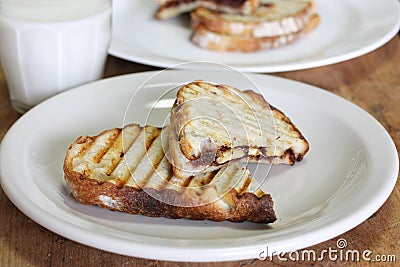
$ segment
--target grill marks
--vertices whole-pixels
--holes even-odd
[[[111,175],[111,181],[116,183],[117,185],[121,187],[128,182],[130,186],[135,187],[140,187],[135,181],[129,178],[133,175],[145,156],[147,151],[157,137],[161,133],[160,129],[153,127],[143,127],[140,131],[135,139],[127,151],[125,151],[124,157],[115,168]]]
[[[135,169],[130,169],[131,175],[126,184],[129,186],[137,187],[137,186],[141,188],[145,187],[148,180],[152,175],[155,171],[163,158],[165,157],[162,145],[161,144],[161,131],[154,131],[147,137],[145,132],[144,140],[145,146],[146,144],[145,152],[139,163]],[[147,143],[148,139],[151,139],[152,143]]]
[[[183,94],[185,101],[189,101],[197,97],[200,99],[202,98],[217,102],[225,103],[232,111],[237,110],[243,110],[247,111],[236,114],[237,118],[235,119],[241,121],[242,125],[246,125],[246,133],[262,136],[261,125],[267,123],[273,126],[274,124],[271,112],[267,111],[257,110],[257,105],[253,105],[253,100],[245,95],[241,96],[236,90],[228,86],[220,85],[211,86],[201,82],[193,82],[193,83],[186,85],[187,91]],[[206,130],[213,130],[215,126],[213,124],[212,127]],[[207,120],[202,122],[207,124]]]
[[[100,161],[100,165],[108,167],[104,170],[109,177],[111,174],[115,168],[120,162],[125,154],[125,153],[135,140],[140,130],[139,127],[127,127],[121,130],[119,129],[119,133],[117,137],[113,140],[113,144],[109,148]]]
[[[147,188],[151,188],[157,190],[162,190],[166,188],[167,188],[168,184],[173,176],[173,171],[171,166],[167,159],[168,158],[164,156],[158,165],[156,170],[154,170],[151,176],[147,180],[147,182],[145,186]]]
[[[172,154],[185,156],[188,162],[201,157],[202,140],[210,140],[216,149],[216,155],[213,166],[219,166],[231,160],[248,158],[252,161],[259,161],[276,164],[292,164],[302,159],[309,149],[309,144],[289,118],[283,113],[266,102],[262,95],[249,90],[242,91],[227,85],[217,85],[198,80],[181,87],[178,92],[175,106],[179,112],[171,113],[171,124],[175,124],[174,130],[179,136],[178,150],[174,147]],[[176,157],[178,167],[187,166],[189,163]],[[178,173],[176,167],[175,173],[182,177],[189,174],[182,171]],[[202,101],[212,101],[207,105],[200,105]],[[202,167],[205,171],[207,166],[199,164],[195,167]],[[286,151],[291,151],[293,155],[285,156]],[[238,110],[242,112],[237,114],[233,111]],[[249,148],[243,151],[244,146]],[[225,111],[223,116],[221,110]]]
[[[174,177],[172,169],[165,152],[168,148],[168,128],[162,129],[150,126],[142,127],[138,125],[129,125],[122,129],[114,129],[106,131],[95,137],[85,137],[75,144],[79,156],[74,159],[74,170],[99,181],[113,183],[120,187],[127,186],[139,189],[172,190],[189,195],[195,194],[201,196],[198,201],[214,201],[222,197],[233,188],[240,195],[250,191],[251,180],[248,170],[241,167],[237,164],[231,164],[221,169],[201,175],[184,179]],[[229,205],[229,201],[224,201]]]
[[[101,159],[103,155],[107,152],[109,146],[115,138],[118,135],[119,131],[118,129],[115,129],[108,131],[92,139],[93,138],[88,138],[89,142],[86,142],[81,153],[83,160],[89,162],[93,162],[98,163]]]

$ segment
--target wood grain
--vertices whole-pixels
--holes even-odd
[[[174,266],[178,267],[213,266],[294,266],[312,265],[317,266],[358,266],[365,265],[366,262],[340,261],[332,261],[327,257],[322,261],[281,261],[276,257],[271,261],[248,260],[235,262],[211,263],[185,263],[156,261],[118,255],[79,244],[53,233],[37,224],[20,212],[10,201],[2,190],[0,190],[0,208],[1,212],[0,221],[0,266]],[[273,74],[277,76],[293,79],[320,87],[343,97],[362,107],[378,120],[389,132],[399,151],[400,143],[400,43],[398,35],[388,43],[375,51],[361,57],[341,63],[313,69]],[[379,254],[384,255],[396,255],[397,264],[400,260],[400,212],[399,208],[400,198],[400,186],[398,181],[395,188],[384,205],[373,215],[363,223],[351,230],[335,238],[308,248],[318,253],[329,248],[336,248],[336,242],[340,237],[347,240],[349,249],[361,251],[368,250],[373,252],[372,257]],[[9,127],[21,116],[11,108],[4,74],[0,67],[0,138],[2,139]],[[109,56],[104,77],[149,70],[156,70],[157,68],[137,64]],[[378,263],[373,266],[396,266],[396,263]]]

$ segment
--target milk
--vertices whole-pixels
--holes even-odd
[[[98,79],[102,77],[111,35],[111,20],[112,6],[111,0],[0,0],[0,61],[5,73],[12,105],[18,112],[23,112],[47,98],[69,88]]]

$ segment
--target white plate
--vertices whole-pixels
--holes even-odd
[[[72,198],[63,178],[63,159],[68,146],[80,135],[94,135],[105,129],[119,127],[128,122],[144,123],[150,119],[155,124],[162,124],[173,100],[173,95],[167,94],[164,101],[159,101],[155,111],[148,120],[146,116],[155,102],[170,86],[200,78],[214,82],[228,83],[236,87],[255,89],[245,76],[227,72],[221,78],[221,73],[215,72],[174,70],[163,72],[153,77],[154,72],[129,75],[103,80],[68,91],[38,105],[19,119],[10,129],[2,141],[0,158],[2,187],[13,203],[30,218],[52,231],[75,241],[104,250],[122,254],[153,259],[185,261],[221,261],[257,258],[261,252],[267,248],[269,253],[296,250],[319,243],[339,235],[360,224],[377,210],[389,196],[395,184],[399,168],[397,152],[392,140],[386,131],[374,118],[352,103],[326,91],[301,83],[264,75],[248,75],[271,103],[285,112],[301,130],[310,143],[311,149],[303,161],[293,166],[274,166],[262,187],[274,198],[278,221],[268,226],[249,223],[215,223],[207,221],[170,220],[118,213],[92,206],[81,205]],[[146,90],[137,90],[143,83]]]
[[[400,6],[398,0],[338,0],[334,1],[316,0],[318,11],[321,17],[321,23],[314,31],[309,33],[294,43],[284,47],[272,50],[266,50],[254,53],[224,53],[205,50],[197,47],[189,41],[191,32],[188,25],[188,18],[184,16],[179,18],[165,21],[158,21],[153,18],[157,5],[154,1],[142,1],[120,0],[114,2],[113,36],[109,54],[132,61],[160,67],[171,67],[185,62],[200,61],[208,61],[226,64],[242,71],[253,72],[275,72],[297,70],[321,66],[336,63],[357,57],[367,53],[379,47],[388,41],[398,32],[400,23]]]

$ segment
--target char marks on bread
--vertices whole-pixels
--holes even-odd
[[[295,41],[305,34],[313,30],[319,25],[320,17],[315,11],[315,4],[313,1],[301,0],[272,0],[267,3],[262,5],[253,13],[248,15],[234,14],[228,14],[214,11],[204,8],[198,8],[191,13],[191,25],[193,32],[191,40],[195,45],[209,50],[235,52],[253,52],[268,49],[272,49],[287,45]]]
[[[135,124],[129,124],[124,127],[105,130],[96,136],[80,136],[69,147],[64,158],[64,177],[75,199],[84,205],[95,205],[112,210],[133,214],[180,219],[242,222],[246,221],[266,224],[274,222],[276,218],[272,197],[262,189],[257,180],[252,177],[245,163],[250,162],[293,165],[296,161],[301,161],[309,149],[309,144],[302,134],[285,114],[265,101],[263,96],[250,90],[242,91],[229,85],[215,84],[198,80],[181,86],[177,93],[175,102],[170,112],[170,124],[162,128]]]
[[[255,11],[259,6],[261,0],[168,0],[166,1],[162,0],[157,2],[161,4],[156,13],[155,16],[158,19],[168,19],[177,16],[181,14],[190,12],[194,10],[198,7],[204,7],[209,9],[226,13],[235,14],[249,14]]]
[[[221,0],[157,0],[161,6],[158,9],[155,16],[159,19],[171,18],[183,13],[190,13],[190,22],[192,33],[190,40],[196,45],[201,48],[217,51],[238,52],[253,52],[267,49],[271,49],[287,45],[293,42],[314,29],[318,26],[320,18],[316,11],[316,4],[313,0]]]
[[[104,131],[96,136],[84,136],[77,138],[67,151],[64,163],[65,180],[72,190],[73,196],[81,203],[87,205],[96,205],[112,210],[155,217],[164,217],[176,219],[182,218],[194,220],[203,220],[240,222],[247,221],[259,223],[273,223],[276,219],[271,196],[260,189],[256,180],[250,178],[250,174],[247,168],[237,164],[231,164],[212,172],[184,179],[178,178],[173,175],[172,167],[167,158],[169,127],[160,128],[149,126],[142,127],[136,124],[126,125],[123,129],[116,128]]]
[[[298,129],[284,113],[267,103],[263,96],[252,91],[241,91],[231,86],[213,84],[203,81],[194,81],[181,87],[178,91],[176,100],[170,115],[169,152],[175,176],[180,177],[186,177],[218,169],[233,161],[256,162],[274,164],[287,164],[292,165],[297,161],[301,161],[309,149],[309,144]]]
[[[263,4],[251,14],[246,15],[238,14],[231,14],[214,11],[206,8],[199,7],[191,13],[191,18],[192,28],[194,29],[201,25],[208,30],[215,33],[227,35],[238,35],[244,37],[274,37],[284,35],[297,33],[303,30],[316,13],[315,3],[313,1],[295,0],[279,0],[277,1],[268,1],[268,3]]]

